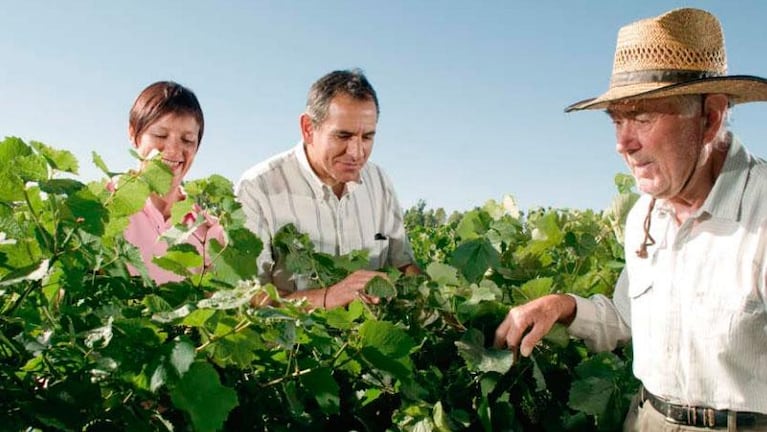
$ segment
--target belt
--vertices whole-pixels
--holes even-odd
[[[731,412],[727,410],[717,410],[712,408],[681,405],[673,404],[648,392],[642,386],[641,393],[641,398],[642,402],[649,401],[656,410],[665,416],[667,421],[677,424],[697,427],[716,428],[728,427],[728,416]],[[767,421],[767,415],[758,413],[746,412],[737,412],[735,415],[737,426],[753,426],[757,421],[762,420]]]

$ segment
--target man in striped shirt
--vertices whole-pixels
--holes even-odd
[[[391,183],[381,168],[368,161],[373,145],[379,112],[376,92],[360,70],[333,71],[314,83],[309,91],[306,110],[300,117],[301,143],[292,149],[276,155],[246,171],[238,183],[236,193],[247,216],[247,226],[264,242],[264,248],[257,261],[260,282],[274,284],[282,294],[289,298],[306,298],[315,308],[345,306],[356,298],[375,304],[379,299],[364,293],[364,287],[371,278],[385,275],[375,270],[390,266],[407,273],[418,272],[404,227],[401,209]],[[294,224],[299,231],[308,234],[318,251],[338,256],[363,248],[369,252],[369,270],[356,271],[335,285],[325,288],[311,288],[305,276],[291,274],[285,267],[284,258],[276,255],[271,243],[275,233],[288,223]]]

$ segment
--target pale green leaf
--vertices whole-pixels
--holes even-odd
[[[390,299],[395,298],[397,293],[396,289],[392,283],[385,279],[379,276],[375,276],[366,283],[365,287],[365,291],[367,294],[381,298]]]
[[[426,272],[432,280],[441,285],[450,285],[455,286],[459,284],[457,269],[449,265],[441,263],[432,262],[426,267]]]
[[[189,369],[195,358],[196,353],[193,345],[185,341],[179,341],[174,344],[171,354],[170,363],[175,369],[179,376],[183,376]]]
[[[455,342],[457,348],[460,356],[464,359],[469,370],[480,372],[496,372],[504,375],[510,369],[513,364],[513,355],[511,351],[507,350],[500,350],[492,348],[488,349],[484,347],[484,337],[482,333],[475,329],[469,329],[460,340]]]
[[[36,149],[47,161],[51,167],[59,171],[78,174],[78,162],[74,154],[66,150],[58,150],[36,141],[30,141],[30,145]]]

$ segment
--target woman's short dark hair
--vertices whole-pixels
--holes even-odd
[[[310,117],[315,125],[322,123],[327,116],[330,103],[335,96],[340,94],[344,94],[361,101],[371,100],[375,103],[377,115],[380,114],[380,110],[376,93],[372,86],[360,69],[353,69],[351,70],[339,70],[331,72],[322,77],[314,83],[311,87],[307,97],[307,113]]]
[[[158,81],[145,88],[136,99],[130,111],[129,120],[129,125],[133,134],[134,140],[138,137],[152,124],[162,117],[168,114],[185,115],[191,115],[197,122],[199,126],[198,141],[198,147],[202,139],[204,127],[204,120],[203,113],[197,98],[191,90],[173,81]]]

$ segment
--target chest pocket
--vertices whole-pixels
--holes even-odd
[[[387,263],[388,252],[390,239],[383,235],[376,234],[376,238],[369,250],[369,269],[382,269]]]

